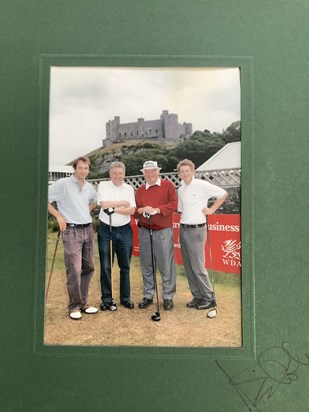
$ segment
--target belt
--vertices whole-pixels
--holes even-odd
[[[67,226],[77,228],[84,228],[89,227],[92,223],[81,224],[67,223]]]
[[[126,224],[121,226],[112,226],[113,231],[114,230],[121,229],[131,224],[130,223],[130,222]],[[109,228],[110,226],[107,224],[101,221],[100,220],[100,224]]]
[[[185,228],[197,228],[204,227],[206,223],[196,224],[183,224],[181,223],[180,225]]]

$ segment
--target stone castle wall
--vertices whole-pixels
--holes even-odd
[[[106,147],[113,143],[119,142],[123,142],[130,139],[152,139],[158,141],[162,141],[179,142],[187,138],[192,135],[192,123],[186,123],[180,124],[178,121],[178,114],[171,114],[166,110],[164,110],[159,119],[146,121],[142,118],[137,119],[137,122],[127,123],[120,123],[120,116],[115,116],[113,120],[109,120],[106,124],[106,138],[102,142],[103,147]]]

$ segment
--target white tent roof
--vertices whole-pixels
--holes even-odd
[[[227,169],[234,169],[241,168],[241,142],[233,142],[227,144],[200,166],[195,170],[200,171],[214,170]]]
[[[60,165],[50,165],[49,168],[49,172],[72,173],[72,175],[74,171],[72,166]]]

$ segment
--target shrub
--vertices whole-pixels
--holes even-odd
[[[59,229],[59,225],[56,219],[55,218],[52,222],[52,228],[51,226],[52,232],[57,232]]]

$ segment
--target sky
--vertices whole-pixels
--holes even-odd
[[[116,68],[98,67],[94,68],[84,67],[51,67],[51,76],[49,118],[49,165],[64,165],[79,156],[85,155],[102,146],[102,140],[106,137],[105,124],[116,116],[120,116],[120,123],[134,122],[143,117],[145,121],[159,119],[163,109],[178,115],[179,123],[192,123],[193,131],[207,129],[211,132],[221,132],[233,122],[241,119],[240,76],[238,68]]]

